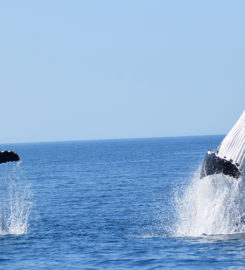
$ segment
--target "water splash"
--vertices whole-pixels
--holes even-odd
[[[193,178],[190,184],[181,191],[176,194],[175,199],[176,225],[174,231],[176,236],[194,236],[222,234],[242,233],[245,232],[245,183],[244,179],[235,179],[231,177],[223,175],[224,174],[213,175],[200,179],[198,173]]]
[[[2,173],[0,179],[0,235],[13,234],[23,234],[27,233],[28,229],[28,224],[30,212],[32,206],[31,197],[32,197],[30,185],[27,183],[25,178],[22,173],[20,168],[16,165],[11,164],[1,168]]]

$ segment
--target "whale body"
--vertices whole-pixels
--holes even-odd
[[[241,177],[243,174],[245,163],[244,165],[245,157],[245,110],[238,120],[230,131],[227,135],[223,140],[220,145],[215,152],[208,151],[204,158],[201,171],[201,178],[202,178],[208,175],[223,173],[223,174],[233,176],[231,177],[237,178]]]
[[[8,151],[6,150],[4,151],[0,151],[0,163],[12,162],[13,161],[19,161],[20,159],[19,155],[16,153],[12,151]]]

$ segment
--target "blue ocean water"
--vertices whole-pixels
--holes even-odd
[[[245,208],[245,195],[243,182],[219,175],[200,180],[198,174],[203,157],[209,147],[216,148],[224,136],[194,137],[91,141],[0,145],[1,149],[11,149],[17,152],[23,161],[19,164],[11,163],[0,165],[0,269],[173,269],[220,269],[224,268],[245,269],[245,228],[239,222],[239,217]]]

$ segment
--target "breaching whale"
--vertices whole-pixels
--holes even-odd
[[[235,178],[239,178],[243,175],[245,156],[245,110],[238,120],[223,140],[220,145],[215,152],[208,151],[204,158],[201,171],[201,178],[209,175],[223,173],[223,174],[231,176]]]
[[[14,161],[19,161],[20,159],[18,154],[12,151],[8,151],[7,150],[3,151],[0,151],[0,163],[4,163]]]

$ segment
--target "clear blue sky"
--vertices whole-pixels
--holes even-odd
[[[1,122],[0,143],[44,141],[176,136],[216,134],[225,134],[231,127],[245,108],[245,1],[227,1],[223,0],[191,1],[154,1],[134,0],[112,1],[71,0],[33,1],[0,1],[0,56]]]

